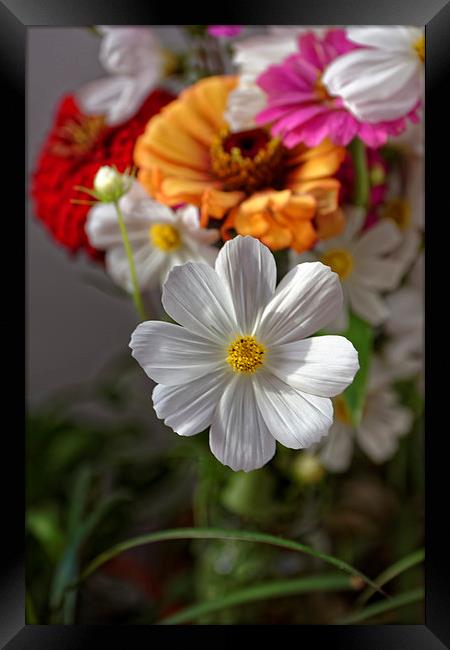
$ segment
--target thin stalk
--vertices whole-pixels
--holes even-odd
[[[122,212],[118,201],[114,201],[114,205],[116,210],[123,243],[129,265],[132,287],[132,294],[134,303],[137,311],[142,321],[148,320],[143,303],[141,294],[137,278],[136,270],[134,262],[133,255],[126,228]]]
[[[367,208],[369,201],[370,182],[367,161],[367,155],[364,143],[358,138],[354,138],[350,144],[349,149],[353,160],[354,172],[354,181],[353,204],[356,206]]]

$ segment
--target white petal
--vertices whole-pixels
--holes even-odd
[[[399,229],[392,220],[387,219],[378,223],[364,233],[356,244],[354,250],[355,257],[359,257],[363,260],[368,256],[376,256],[386,254],[392,252],[401,242],[402,238]]]
[[[319,456],[322,463],[329,471],[336,472],[344,472],[349,468],[352,456],[354,443],[353,439],[354,435],[351,428],[339,422],[334,422],[324,443],[320,450]]]
[[[263,342],[286,343],[295,341],[309,336],[328,324],[337,316],[343,301],[342,290],[338,275],[327,266],[319,262],[306,262],[298,265],[287,274],[277,287],[274,297],[268,304],[263,313],[258,329],[257,335]]]
[[[385,290],[392,290],[397,287],[401,279],[404,270],[404,266],[401,260],[393,259],[379,259],[368,258],[364,259],[358,259],[349,281],[354,282],[372,289]]]
[[[175,385],[187,382],[213,372],[219,368],[226,366],[224,359],[221,359],[220,351],[211,342],[194,335],[182,327],[169,323],[157,321],[146,321],[137,326],[131,337],[130,346],[133,350],[132,355],[139,363],[150,378],[157,382],[169,385]]]
[[[267,366],[278,377],[291,386],[304,392],[323,397],[332,397],[342,392],[352,382],[359,367],[358,354],[351,342],[343,336],[319,336],[277,346],[270,350]]]
[[[226,374],[222,369],[189,382],[174,386],[169,386],[160,384],[156,386],[153,392],[153,402],[156,414],[161,419],[178,434],[184,436],[190,436],[205,430],[210,425],[226,381]]]
[[[162,266],[165,264],[166,257],[162,252],[151,248],[149,244],[145,242],[139,246],[132,246],[132,250],[138,283],[141,290],[146,290],[158,286],[158,281]],[[109,249],[106,254],[106,269],[114,281],[128,292],[132,293],[132,286],[129,262],[122,243],[114,248]]]
[[[331,399],[319,397],[302,392],[290,386],[270,373],[261,373],[256,374],[254,381],[257,403],[267,426],[272,435],[284,446],[295,449],[306,448],[318,442],[328,431],[333,421],[333,409]]]
[[[96,248],[103,250],[113,247],[122,245],[122,238],[116,211],[113,204],[99,203],[89,210],[85,228],[87,235],[91,244]],[[148,223],[139,220],[127,219],[124,213],[124,220],[126,223],[128,238],[131,244],[145,243],[148,242]]]
[[[389,312],[383,300],[374,292],[370,289],[354,285],[349,288],[349,299],[352,310],[359,316],[368,323],[374,326],[380,325],[387,317]]]
[[[236,471],[240,470],[249,471],[260,468],[268,462],[274,455],[276,446],[275,440],[267,428],[256,403],[252,378],[243,376],[234,376],[223,393],[212,423],[210,433],[210,446],[212,452],[220,462]]]
[[[265,307],[275,292],[276,280],[276,266],[274,258],[270,250],[255,238],[238,236],[223,246],[218,255],[215,268],[218,275],[229,288],[235,310],[237,322],[242,334],[253,334],[258,321]]]
[[[223,283],[214,269],[204,263],[193,263],[189,262],[181,266],[177,266],[171,270],[164,285],[162,296],[162,303],[167,313],[176,321],[195,334],[209,339],[226,346],[231,339],[239,333],[234,312],[232,301],[228,289]]]
[[[347,35],[350,40],[358,44],[382,49],[388,52],[408,52],[415,41],[419,39],[422,34],[422,30],[415,28],[411,28],[399,26],[385,26],[381,27],[349,27],[347,30]]]

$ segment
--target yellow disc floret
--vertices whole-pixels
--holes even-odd
[[[181,244],[181,240],[179,232],[173,225],[166,223],[159,223],[151,226],[149,230],[149,237],[152,244],[156,247],[165,252],[171,252],[177,250]]]
[[[342,423],[350,426],[352,422],[349,408],[346,402],[342,396],[338,396],[333,399],[334,413],[335,418]]]
[[[254,373],[257,369],[263,365],[264,358],[266,350],[264,346],[253,336],[246,335],[237,337],[228,348],[226,361],[236,373]]]
[[[342,280],[349,276],[353,269],[353,258],[349,251],[343,249],[341,250],[337,249],[328,251],[322,256],[321,261],[326,265],[330,267],[332,271],[338,274],[341,279]]]
[[[382,213],[383,217],[393,220],[400,230],[406,230],[410,225],[412,216],[411,205],[406,199],[400,198],[394,198],[387,202]]]
[[[425,58],[425,39],[423,35],[422,35],[413,45],[414,50],[416,51],[417,55],[422,62],[424,62]]]

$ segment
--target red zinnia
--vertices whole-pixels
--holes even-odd
[[[92,187],[95,174],[101,165],[115,165],[120,172],[133,165],[133,152],[136,139],[143,131],[148,121],[164,106],[174,99],[173,94],[161,89],[155,89],[148,97],[136,115],[128,121],[115,127],[108,127],[101,116],[87,116],[82,114],[73,95],[63,97],[57,111],[54,123],[41,151],[32,180],[31,194],[34,200],[36,216],[43,221],[52,234],[55,240],[74,253],[81,249],[85,249],[93,259],[103,259],[103,252],[94,249],[89,243],[84,228],[86,219],[90,206],[70,203],[72,199],[90,199],[87,195],[74,189],[74,186]]]

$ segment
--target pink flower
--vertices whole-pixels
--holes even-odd
[[[299,51],[289,56],[280,64],[271,66],[257,78],[257,83],[267,95],[268,100],[267,107],[256,116],[256,122],[261,125],[271,123],[272,135],[281,137],[286,147],[291,148],[302,142],[311,147],[316,146],[328,137],[334,144],[346,146],[356,135],[370,147],[376,148],[385,144],[389,136],[396,136],[406,128],[407,123],[405,118],[375,123],[361,122],[346,108],[339,97],[330,96],[322,82],[322,75],[327,66],[338,57],[360,47],[346,39],[345,31],[341,29],[332,29],[322,38],[311,32],[300,36],[298,42]],[[417,107],[406,116],[413,122],[418,122]]]
[[[209,35],[219,38],[227,38],[236,36],[240,34],[242,30],[242,25],[209,25],[207,30]]]

